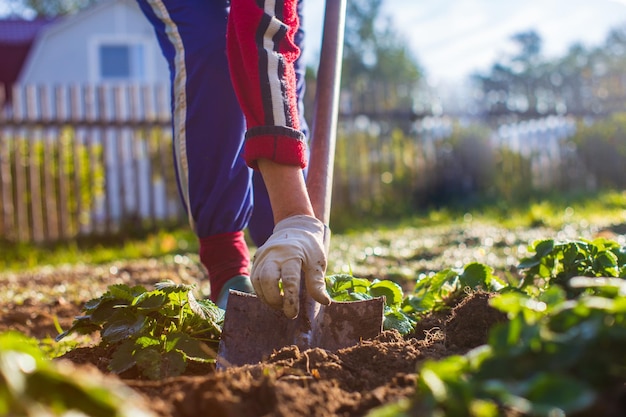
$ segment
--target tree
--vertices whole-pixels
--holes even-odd
[[[393,29],[394,25],[390,18],[382,15],[381,8],[384,0],[348,0],[347,9],[342,78],[342,90],[350,96],[351,108],[353,113],[367,114],[371,116],[382,115],[398,112],[409,117],[412,106],[412,98],[421,74],[417,60],[412,56],[407,43],[402,36]]]
[[[603,46],[588,48],[579,43],[573,44],[563,56],[548,60],[541,56],[541,38],[533,30],[513,35],[511,39],[517,46],[516,53],[494,63],[489,73],[474,75],[483,92],[488,117],[493,118],[505,117],[526,118],[540,117],[547,114],[603,115],[625,110],[626,97],[626,82],[623,75],[626,71],[626,25],[609,31]]]
[[[547,112],[554,106],[549,79],[549,66],[542,58],[542,40],[539,34],[533,30],[513,34],[510,38],[515,47],[515,52],[501,61],[494,63],[489,74],[483,75],[476,75],[475,79],[480,85],[486,98],[486,103],[488,115],[495,116],[515,114],[533,117]]]
[[[37,18],[44,17],[54,17],[64,15],[78,11],[97,3],[98,0],[5,0],[8,4],[8,8],[12,14],[29,17],[33,17]]]

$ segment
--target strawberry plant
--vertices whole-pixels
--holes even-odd
[[[131,396],[129,390],[115,384],[111,381],[100,381],[92,375],[71,367],[66,363],[58,363],[47,360],[44,354],[37,346],[37,341],[16,332],[0,333],[0,415],[18,417],[73,416],[114,417],[148,417],[153,415],[140,407],[137,399]]]
[[[482,289],[488,291],[498,291],[510,287],[502,280],[493,274],[493,269],[481,263],[469,263],[463,270],[447,269],[434,274],[421,277],[416,283],[413,294],[406,296],[398,283],[387,280],[370,280],[346,274],[340,274],[327,277],[327,289],[331,298],[337,301],[354,301],[368,299],[375,297],[384,296],[386,301],[383,326],[386,330],[394,329],[405,335],[410,333],[421,318],[429,313],[446,309],[455,304],[470,291]]]
[[[521,265],[534,270],[524,275],[521,286],[526,291],[503,291],[491,299],[492,306],[508,315],[509,321],[494,327],[490,332],[488,344],[476,348],[464,355],[449,356],[441,360],[427,361],[420,365],[415,396],[412,401],[405,401],[383,407],[371,413],[370,417],[414,415],[459,417],[464,416],[489,417],[504,415],[506,409],[516,415],[549,416],[574,414],[584,412],[594,414],[593,407],[604,393],[622,389],[626,376],[626,357],[622,354],[626,348],[626,280],[622,279],[626,261],[623,250],[616,242],[603,240],[556,243],[550,239],[534,243],[535,255],[523,260]]]
[[[447,416],[496,416],[498,410],[505,408],[523,415],[547,416],[556,415],[567,415],[585,410],[592,406],[603,390],[618,386],[626,379],[626,360],[622,352],[626,346],[626,286],[623,280],[598,283],[577,278],[571,284],[584,292],[582,296],[569,301],[564,291],[556,286],[547,290],[537,299],[518,293],[507,293],[493,299],[494,306],[510,315],[511,319],[506,325],[497,327],[491,332],[489,344],[476,349],[463,356],[453,356],[440,361],[426,362],[419,371],[418,402],[423,408],[423,415],[442,413]]]
[[[506,283],[494,274],[492,268],[480,263],[469,263],[462,270],[452,269],[446,269],[430,275],[420,277],[416,283],[413,293],[408,296],[403,304],[403,312],[418,317],[437,311],[446,310],[456,303],[470,291],[481,289],[487,291],[497,292],[507,287]]]
[[[568,285],[568,281],[573,277],[580,276],[626,277],[626,251],[615,241],[600,238],[592,241],[584,240],[557,242],[553,239],[539,240],[534,242],[529,248],[533,255],[522,259],[517,268],[524,271],[521,287],[528,291],[534,291],[541,290],[551,285],[557,285],[566,291],[569,297],[575,296],[582,290],[574,288]]]
[[[73,332],[84,334],[100,331],[103,345],[114,349],[109,369],[118,374],[136,367],[140,374],[150,379],[160,379],[164,377],[179,375],[184,372],[189,361],[202,362],[214,362],[223,320],[223,311],[208,300],[195,300],[192,292],[193,286],[168,282],[157,283],[154,290],[150,291],[141,286],[130,287],[125,285],[115,285],[108,287],[108,291],[100,297],[87,302],[84,307],[84,315],[76,317],[71,327],[56,338],[60,340]]]
[[[395,282],[388,280],[375,280],[371,281],[367,279],[354,277],[347,274],[338,274],[326,277],[327,290],[332,299],[339,301],[352,301],[365,300],[383,296],[385,297],[385,304],[383,326],[385,330],[394,329],[398,331],[402,334],[408,334],[414,329],[416,320],[403,311],[404,294],[402,288]]]

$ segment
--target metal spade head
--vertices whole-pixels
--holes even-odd
[[[275,351],[285,346],[296,345],[302,350],[316,347],[332,351],[358,344],[361,340],[376,337],[382,330],[384,299],[378,298],[370,300],[350,302],[334,302],[327,306],[320,305],[305,294],[301,297],[301,313],[294,319],[287,319],[281,310],[275,310],[261,301],[255,295],[234,291],[230,291],[223,329],[218,352],[218,368],[258,363]]]

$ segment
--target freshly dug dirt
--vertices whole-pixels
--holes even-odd
[[[404,337],[393,331],[383,332],[379,337],[333,353],[317,349],[301,351],[296,346],[286,346],[261,363],[218,371],[212,366],[189,366],[185,375],[158,381],[141,379],[131,372],[115,377],[145,400],[155,414],[162,417],[207,416],[231,417],[318,416],[363,416],[377,406],[411,396],[415,391],[417,368],[426,360],[461,354],[486,342],[489,329],[507,318],[487,304],[491,294],[477,293],[468,296],[460,304],[422,319],[412,335]],[[205,271],[184,255],[169,261],[151,259],[97,266],[81,266],[50,268],[20,274],[0,273],[0,331],[16,330],[41,340],[55,337],[61,329],[67,329],[89,299],[101,296],[109,285],[122,283],[149,286],[164,280],[196,284],[201,297],[207,294]],[[514,271],[514,266],[529,241],[557,234],[553,231],[529,229],[513,233],[509,231],[470,227],[467,223],[457,231],[427,229],[424,236],[407,231],[402,235],[388,235],[382,232],[359,237],[359,246],[337,237],[331,258],[349,263],[355,275],[394,279],[406,289],[417,273],[440,270],[472,261],[483,262],[503,270]],[[98,346],[99,339],[95,336],[74,339],[78,346],[61,356],[77,365],[110,377],[108,369],[111,352]],[[604,395],[588,416],[626,416],[626,389],[622,386]],[[595,232],[570,228],[559,237],[592,237]]]
[[[224,371],[216,371],[213,366],[191,366],[183,376],[157,381],[141,379],[131,372],[119,376],[122,381],[146,399],[151,409],[162,417],[232,416],[362,416],[375,407],[412,395],[415,389],[416,369],[422,361],[464,352],[485,342],[489,327],[505,318],[488,305],[489,294],[476,293],[447,313],[425,318],[420,324],[419,331],[405,339],[395,331],[386,331],[374,340],[364,340],[360,344],[334,353],[319,349],[301,351],[295,346],[284,347],[259,364],[232,368]],[[82,302],[72,302],[61,296],[53,296],[51,300],[29,297],[18,303],[0,303],[0,331],[12,329],[40,339],[55,337],[59,327],[66,330],[82,309]],[[96,367],[102,374],[107,374],[111,352],[97,345],[98,340],[91,338],[90,344],[70,350],[61,357],[81,366]],[[39,295],[47,292],[43,289],[57,287],[61,281],[67,287],[86,285],[87,277],[83,273],[39,274],[36,278]],[[161,271],[146,278],[144,265],[125,266],[124,270],[131,271],[121,278],[121,282],[138,281],[147,286],[166,277],[171,278],[182,271]],[[36,277],[25,275],[13,279],[16,284],[23,279],[31,283]],[[95,294],[100,294],[104,289],[94,282],[92,289]],[[120,268],[109,268],[115,275],[120,283]],[[188,280],[193,280],[193,274],[187,274]],[[111,277],[107,277],[102,282],[111,282]]]

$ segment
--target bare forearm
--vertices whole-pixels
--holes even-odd
[[[279,164],[267,159],[258,159],[258,165],[267,188],[272,208],[275,223],[294,215],[305,215],[314,216],[313,211],[307,191],[302,171],[299,166]]]

